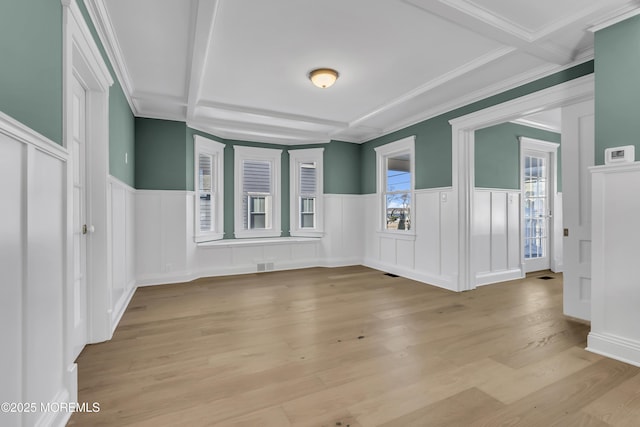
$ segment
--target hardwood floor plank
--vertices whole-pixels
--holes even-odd
[[[586,406],[583,411],[605,422],[622,427],[637,427],[640,423],[640,373],[632,378],[624,382]]]
[[[330,269],[322,268],[200,279],[189,283],[139,288],[110,341],[86,347],[78,359],[79,402],[100,402],[100,413],[74,413],[69,426],[285,426],[365,427],[383,425],[460,425],[587,426],[635,426],[638,418],[639,369],[586,352],[583,348],[589,327],[563,317],[561,275],[544,282],[532,276],[463,293],[454,293],[360,266]]]
[[[638,373],[638,368],[616,361],[608,359],[603,359],[559,381],[526,396],[503,409],[480,419],[470,425],[472,427],[489,427],[509,425],[537,426],[557,424],[562,425],[563,420],[573,417],[587,405],[609,390],[617,387],[629,377]]]
[[[470,388],[450,397],[419,409],[415,411],[380,425],[382,427],[393,427],[397,426],[410,427],[422,427],[426,426],[433,427],[465,426],[470,424],[480,415],[489,411],[494,411],[500,409],[504,405],[487,394],[476,388]]]

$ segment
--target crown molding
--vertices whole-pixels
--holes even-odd
[[[139,115],[139,111],[132,97],[132,93],[134,93],[134,87],[124,60],[124,57],[113,28],[104,0],[83,0],[97,33],[118,80],[122,87],[126,99],[135,117]]]
[[[549,76],[583,63],[594,58],[592,57],[586,56],[577,61],[561,66],[544,66],[525,74],[518,75],[513,78],[487,87],[446,103],[422,112],[407,119],[391,127],[385,129],[377,135],[365,140],[355,142],[357,143],[364,143],[435,117],[499,94]]]
[[[630,18],[640,15],[640,8],[634,2],[622,8],[605,18],[595,23],[587,29],[594,33],[596,32],[614,25]]]

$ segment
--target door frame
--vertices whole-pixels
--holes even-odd
[[[572,104],[594,98],[594,75],[590,74],[534,93],[453,119],[449,121],[452,127],[452,180],[453,196],[457,203],[457,213],[458,271],[456,291],[475,290],[477,272],[473,260],[474,246],[473,237],[473,192],[475,185],[475,130],[518,119],[530,114]]]
[[[549,157],[548,180],[551,185],[548,188],[548,207],[551,214],[548,223],[548,246],[547,250],[550,269],[557,273],[556,260],[557,256],[556,251],[556,241],[559,237],[555,225],[555,218],[558,213],[556,207],[561,206],[558,202],[557,179],[557,152],[560,144],[527,137],[519,137],[520,145],[520,163],[521,207],[521,247],[525,239],[525,223],[524,218],[525,190],[524,182],[525,150],[532,150],[547,153]],[[522,247],[521,254],[522,271],[526,273],[524,250]]]
[[[86,221],[91,231],[87,238],[87,342],[92,343],[107,340],[111,336],[109,291],[111,270],[110,229],[108,221],[109,203],[107,199],[109,151],[109,89],[114,82],[109,71],[75,0],[61,0],[63,8],[63,145],[70,153],[71,129],[73,117],[72,107],[72,79],[77,78],[86,85],[86,146],[85,150],[86,164]],[[73,225],[73,166],[67,169],[67,189],[66,202],[67,212],[65,258],[66,271],[65,320],[65,369],[76,374],[76,366],[72,357],[73,346],[70,334],[73,329]],[[76,385],[72,383],[70,390],[77,393]]]

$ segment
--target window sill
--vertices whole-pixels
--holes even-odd
[[[297,231],[290,231],[290,235],[293,237],[299,237],[316,238],[320,238],[324,237],[325,233],[322,231],[303,231],[299,230]]]
[[[199,244],[201,243],[205,243],[213,241],[215,241],[223,239],[224,235],[224,233],[211,233],[209,234],[197,236],[194,237],[194,241]]]
[[[377,231],[377,236],[381,237],[399,240],[415,241],[416,236],[414,231],[390,231],[381,230]]]
[[[243,239],[230,239],[198,243],[197,246],[205,248],[210,247],[222,247],[245,246],[257,246],[286,244],[297,243],[317,243],[319,239],[310,237],[277,237],[273,238],[265,238]]]

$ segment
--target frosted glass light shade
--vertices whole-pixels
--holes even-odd
[[[323,68],[313,70],[309,74],[309,78],[316,87],[323,88],[327,88],[333,85],[339,76],[338,72],[332,69]]]

